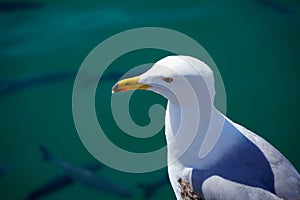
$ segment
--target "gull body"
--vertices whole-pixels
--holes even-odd
[[[213,72],[204,62],[189,56],[169,56],[155,63],[151,69],[140,76],[119,81],[113,88],[113,92],[141,89],[153,91],[164,96],[168,99],[165,120],[165,129],[168,151],[168,170],[169,178],[177,199],[187,199],[180,184],[182,180],[190,184],[193,192],[197,194],[199,199],[203,198],[207,200],[220,199],[224,200],[241,199],[300,199],[300,175],[294,167],[283,155],[264,139],[245,128],[233,122],[215,108],[214,103],[215,90]]]

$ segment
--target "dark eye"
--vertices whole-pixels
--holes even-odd
[[[165,82],[170,83],[174,80],[173,79],[169,77],[162,77],[162,78]]]

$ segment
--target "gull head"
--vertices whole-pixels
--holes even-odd
[[[202,95],[210,98],[213,103],[215,93],[213,71],[203,62],[193,57],[187,56],[169,56],[162,59],[157,62],[147,71],[139,76],[122,80],[115,84],[112,89],[112,93],[119,92],[123,92],[131,90],[149,90],[157,93],[162,95],[170,101],[177,102],[179,97],[183,97],[183,102],[188,103],[191,96],[191,94],[195,94],[200,95],[200,100]]]

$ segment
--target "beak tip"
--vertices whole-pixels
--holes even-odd
[[[118,83],[114,85],[112,89],[112,94],[118,91],[119,84]]]

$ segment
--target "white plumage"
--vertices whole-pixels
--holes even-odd
[[[213,199],[231,200],[236,199],[289,199],[293,200],[300,199],[300,178],[299,174],[289,161],[267,141],[243,127],[233,122],[217,110],[213,104],[215,93],[213,73],[207,65],[198,59],[187,56],[169,56],[157,62],[149,71],[134,79],[136,82],[123,80],[114,86],[113,91],[123,91],[135,89],[145,89],[153,91],[162,95],[168,99],[165,121],[165,131],[168,148],[168,167],[169,177],[177,199],[187,198],[182,193],[182,183],[188,183],[193,191],[200,197],[208,200]],[[208,145],[203,143],[206,139],[216,140]]]

